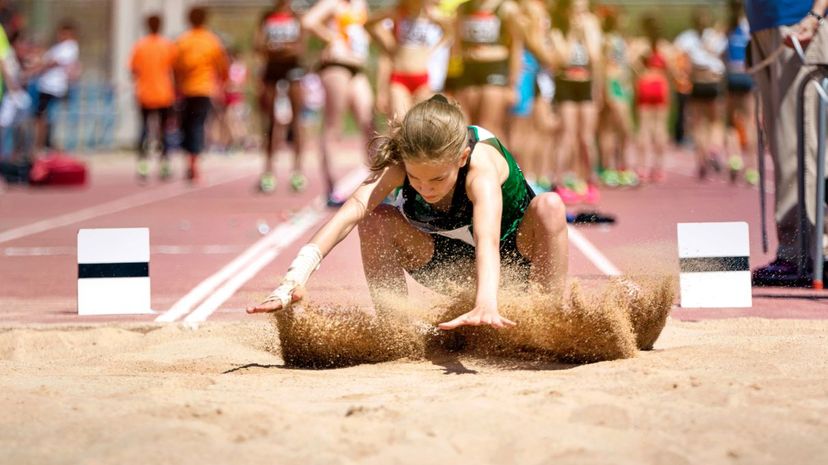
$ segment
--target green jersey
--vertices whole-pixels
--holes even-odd
[[[462,241],[473,246],[475,245],[473,233],[473,206],[466,192],[466,179],[470,164],[470,160],[459,172],[449,211],[438,211],[423,199],[411,185],[407,177],[395,200],[394,204],[411,225],[421,231],[431,234],[437,234]],[[512,155],[492,133],[477,126],[468,126],[469,146],[473,153],[475,145],[479,142],[487,143],[495,148],[503,155],[509,167],[509,175],[501,185],[502,207],[500,238],[502,242],[515,233],[534,195]]]

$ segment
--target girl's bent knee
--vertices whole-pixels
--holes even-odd
[[[556,193],[551,192],[538,195],[532,202],[542,223],[548,229],[556,229],[561,227],[566,224],[566,208],[560,197]]]
[[[358,229],[360,236],[367,235],[373,236],[385,229],[389,228],[395,217],[398,214],[394,208],[388,205],[379,205],[378,207],[369,213],[362,219],[358,225]]]

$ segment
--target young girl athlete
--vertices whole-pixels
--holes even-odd
[[[565,206],[554,192],[534,196],[509,151],[487,130],[475,126],[467,127],[462,112],[440,94],[411,108],[401,123],[392,121],[390,135],[378,139],[377,152],[371,163],[372,174],[300,251],[279,287],[262,303],[248,309],[248,313],[271,312],[284,308],[303,297],[305,283],[327,253],[358,224],[365,275],[374,301],[384,292],[407,294],[404,272],[433,289],[438,274],[450,274],[460,282],[469,276],[464,269],[477,278],[475,307],[454,320],[440,324],[441,329],[449,330],[465,325],[489,325],[500,328],[515,324],[499,314],[497,300],[502,263],[527,273],[530,281],[552,295],[561,295],[567,270],[568,251]],[[396,205],[381,205],[382,201],[399,187]]]

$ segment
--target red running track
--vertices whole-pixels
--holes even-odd
[[[194,296],[192,305],[179,306],[182,311],[178,320],[262,318],[244,315],[243,308],[267,295],[302,244],[331,212],[316,203],[322,194],[316,160],[308,159],[309,190],[297,195],[286,188],[286,157],[280,157],[280,184],[275,195],[263,195],[254,191],[261,160],[254,154],[242,155],[205,157],[203,182],[193,187],[179,180],[164,184],[154,181],[144,186],[135,183],[132,158],[125,155],[97,155],[86,157],[91,167],[91,185],[81,189],[34,189],[9,187],[0,197],[0,323],[7,325],[35,323],[79,323],[121,321],[152,321],[172,308],[186,296]],[[600,210],[617,216],[619,222],[609,227],[577,226],[577,230],[615,267],[624,273],[677,273],[676,226],[678,222],[713,221],[748,221],[751,233],[751,266],[757,266],[771,259],[761,251],[757,189],[716,180],[700,183],[693,177],[692,156],[678,150],[669,158],[667,182],[633,189],[604,190]],[[76,235],[79,228],[150,227],[151,237],[152,306],[159,315],[82,317],[76,315]],[[774,318],[828,318],[828,293],[808,290],[755,289],[753,309],[673,309],[674,318],[697,319],[751,316]],[[308,287],[315,296],[367,303],[368,296],[361,269],[358,241],[355,232],[330,254]],[[570,275],[590,279],[603,276],[603,271],[575,246],[570,246]],[[359,168],[361,157],[354,143],[345,143],[335,159],[337,173],[345,174]],[[192,291],[233,262],[245,265],[224,274],[236,283],[223,280],[198,296]],[[267,231],[288,223],[302,232],[291,242],[280,232],[267,235]],[[261,247],[244,263],[237,258],[257,242]],[[201,304],[200,317],[193,319],[192,311]],[[258,259],[259,267],[249,266]]]

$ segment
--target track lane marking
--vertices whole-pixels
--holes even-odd
[[[623,273],[602,253],[579,231],[570,225],[567,225],[568,233],[570,242],[591,262],[603,273],[608,276],[619,276]]]
[[[319,201],[317,204],[307,207],[301,212],[293,217],[291,222],[281,224],[273,231],[277,240],[260,256],[246,266],[212,293],[208,298],[187,315],[183,322],[192,325],[206,321],[221,305],[229,299],[243,286],[263,269],[278,257],[280,253],[321,221],[327,215],[326,206]]]
[[[233,254],[243,251],[245,246],[235,245],[216,244],[214,245],[195,246],[167,245],[150,246],[151,255],[210,255]],[[77,246],[35,246],[33,247],[7,247],[2,249],[0,255],[8,257],[45,257],[75,255],[77,252]]]
[[[232,176],[223,176],[219,179],[200,185],[191,187],[187,186],[175,185],[151,191],[143,192],[65,214],[42,220],[26,225],[0,232],[0,243],[7,242],[72,224],[142,206],[186,194],[196,192],[232,182],[251,176],[251,172]]]
[[[326,216],[325,196],[318,196],[306,207],[289,219],[275,226],[271,232],[248,248],[245,252],[203,281],[175,303],[169,310],[156,318],[156,322],[173,322],[199,308],[199,317],[205,320],[243,285],[255,276],[255,273],[277,258],[280,252]],[[347,174],[336,186],[335,195],[345,199],[368,176],[367,167],[360,166]],[[289,242],[285,242],[285,237],[291,238]],[[264,256],[271,257],[265,261]],[[250,276],[242,280],[246,275]],[[257,268],[256,272],[251,271]]]

